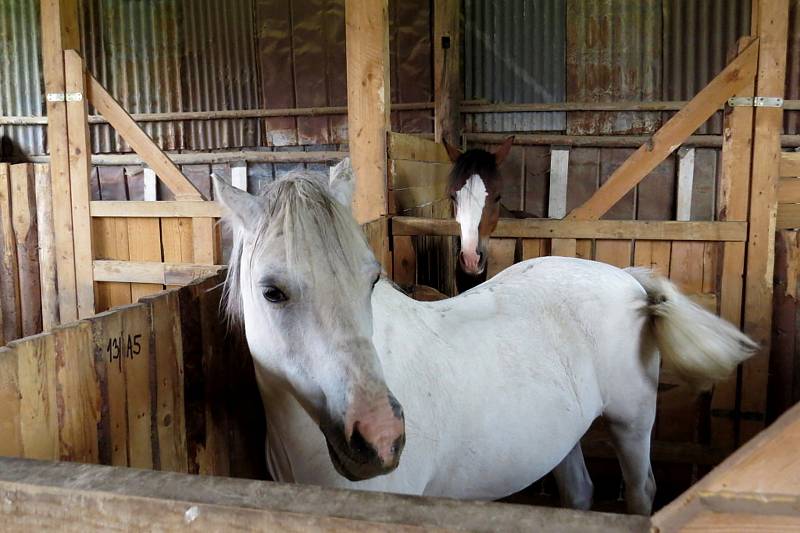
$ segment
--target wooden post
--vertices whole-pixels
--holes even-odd
[[[462,99],[461,80],[461,44],[462,38],[461,23],[460,0],[434,0],[434,59],[435,141],[440,144],[443,138],[454,144],[459,145],[461,124],[459,107]]]
[[[74,250],[78,314],[81,319],[91,316],[95,313],[92,238],[92,226],[89,205],[91,198],[89,183],[91,175],[91,148],[88,125],[88,107],[86,97],[86,73],[82,58],[76,50],[65,50],[64,59],[66,86],[67,92],[75,96],[67,102],[68,142]]]
[[[22,336],[34,335],[40,332],[42,327],[40,275],[39,271],[38,240],[34,174],[32,165],[23,163],[11,166],[12,223],[16,240],[16,247],[19,281],[19,306],[21,313]]]
[[[773,288],[774,246],[777,206],[777,190],[781,152],[780,139],[783,111],[780,107],[755,107],[749,233],[745,285],[744,330],[762,346],[760,352],[744,364],[741,403],[742,413],[753,413],[741,422],[741,438],[746,441],[764,427],[767,392],[768,365],[771,336],[771,319]],[[784,97],[789,13],[787,0],[754,0],[758,14],[759,59],[755,95],[763,97]]]
[[[38,231],[39,265],[41,292],[42,318],[42,327],[44,331],[48,331],[59,324],[59,315],[56,268],[55,235],[53,217],[52,194],[49,166],[45,164],[34,164],[37,227]]]
[[[678,155],[679,165],[677,195],[676,220],[681,221],[687,221],[691,220],[691,213],[694,171],[695,161],[695,148],[684,147],[678,150]]]
[[[64,322],[76,320],[78,315],[73,242],[73,223],[72,218],[69,167],[66,103],[57,99],[65,93],[65,78],[63,56],[61,6],[59,0],[41,0],[40,5],[41,13],[43,74],[46,94],[51,95],[46,98],[48,121],[48,145],[50,157],[53,204],[53,219],[56,230],[55,243],[60,318]]]
[[[566,215],[569,154],[569,148],[554,148],[551,151],[550,182],[548,204],[548,218],[562,219]],[[551,239],[551,254],[556,256],[575,257],[577,253],[577,239]]]
[[[356,180],[352,208],[359,225],[375,220],[388,213],[386,186],[387,176],[387,133],[390,128],[389,104],[390,100],[388,7],[388,0],[345,0],[349,140],[351,159]]]
[[[0,334],[0,339],[5,344],[21,336],[22,330],[22,323],[20,305],[20,297],[16,242],[12,219],[12,198],[10,176],[10,168],[8,164],[0,163],[0,292],[2,296],[0,300],[0,314],[2,330]]]
[[[719,202],[717,219],[721,221],[747,221],[752,149],[753,107],[742,107],[726,108],[724,120]],[[742,319],[743,281],[745,254],[745,242],[724,242],[722,250],[722,270],[720,278],[720,316],[740,328]],[[715,386],[712,397],[711,444],[720,448],[735,448],[738,432],[738,420],[734,418],[736,407],[737,374]],[[734,96],[753,97],[755,78],[751,83]],[[741,39],[732,55],[743,50],[752,40],[752,36]]]

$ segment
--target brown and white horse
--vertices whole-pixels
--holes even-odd
[[[503,183],[499,168],[510,152],[515,137],[509,137],[493,153],[480,149],[470,149],[463,152],[444,141],[445,148],[454,165],[450,175],[448,190],[453,202],[455,217],[460,226],[460,248],[456,270],[456,284],[459,293],[470,289],[486,280],[487,248],[489,237],[496,227],[500,217],[521,218],[531,218],[536,216],[525,212],[506,209],[501,203]]]

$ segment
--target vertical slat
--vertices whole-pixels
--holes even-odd
[[[0,436],[0,456],[14,456],[21,457],[24,453],[22,441],[20,422],[20,397],[18,375],[18,355],[14,349],[6,347],[0,347],[0,407]]]
[[[185,418],[184,413],[183,348],[178,292],[171,291],[142,301],[149,306],[152,321],[153,355],[155,370],[155,426],[158,437],[157,455],[159,468],[163,470],[188,473]]]
[[[567,193],[569,166],[569,150],[555,148],[551,150],[550,181],[550,190],[548,200],[548,218],[562,218],[566,215],[567,201]],[[557,256],[575,257],[577,253],[577,241],[573,239],[551,239],[551,254]]]
[[[18,356],[21,438],[26,458],[55,461],[59,459],[58,410],[56,383],[56,362],[54,336],[46,334],[26,338],[13,344]]]
[[[487,278],[491,278],[503,270],[514,264],[516,243],[516,239],[497,238],[493,238],[489,240],[488,248],[487,271]]]
[[[129,256],[131,261],[138,261],[161,262],[162,258],[160,221],[156,218],[132,218],[127,219],[128,228]],[[140,298],[163,290],[163,286],[158,284],[132,283],[131,288],[131,298],[134,303]]]
[[[390,100],[388,0],[376,0],[369,2],[345,0],[348,103],[348,124],[350,139],[350,150],[354,173],[357,177],[353,201],[353,212],[358,223],[363,224],[377,219],[387,213],[387,200],[386,189],[387,167],[386,135],[390,127],[389,104]]]
[[[678,151],[679,169],[678,178],[676,216],[676,220],[681,221],[687,221],[691,220],[692,197],[695,159],[695,148],[683,148]]]
[[[56,252],[52,200],[52,191],[49,166],[45,164],[34,164],[36,200],[36,213],[38,233],[40,283],[41,291],[42,327],[44,331],[48,331],[59,324],[59,315],[57,281],[56,264]]]
[[[0,336],[4,344],[21,336],[22,332],[18,268],[15,237],[12,219],[11,190],[10,183],[10,170],[9,165],[0,163],[0,296],[0,304],[3,330]]]
[[[235,164],[231,165],[231,182],[233,186],[243,191],[247,191],[247,163],[243,162],[239,164]]]
[[[762,347],[757,354],[743,364],[741,408],[761,418],[754,420],[742,419],[741,436],[745,442],[764,427],[767,387],[769,351],[771,338],[771,317],[773,286],[774,244],[777,204],[777,185],[779,177],[780,139],[783,111],[779,108],[757,107],[755,111],[749,233],[747,245],[747,263],[745,284],[744,329]],[[788,21],[788,0],[755,0],[758,4],[759,61],[756,82],[756,95],[783,97],[785,88]]]
[[[51,170],[54,227],[58,228],[55,240],[60,320],[66,323],[78,319],[78,310],[73,236],[72,201],[70,186],[70,169],[67,129],[67,111],[65,103],[47,100],[48,127],[47,131]],[[64,61],[62,39],[61,5],[59,0],[40,0],[42,33],[42,65],[46,93],[65,93]]]
[[[154,440],[157,445],[157,433],[153,425],[153,392],[156,385],[151,376],[155,371],[151,366],[152,330],[149,306],[138,304],[120,313],[122,317],[121,337],[123,342],[122,347],[125,359],[126,407],[128,422],[128,443],[129,465],[135,468],[154,469]]]
[[[656,273],[668,278],[670,270],[671,248],[672,243],[669,241],[658,241],[638,240],[635,243],[634,258],[634,265],[651,269]]]
[[[155,171],[148,167],[144,167],[143,172],[144,175],[143,180],[144,191],[143,198],[144,201],[157,201],[157,177]]]
[[[42,331],[42,312],[37,223],[34,175],[32,164],[18,164],[11,167],[12,224],[15,236],[19,282],[21,326],[23,336],[30,336]]]
[[[85,69],[82,59],[76,50],[64,50],[64,59],[66,87],[67,92],[82,94],[80,101],[71,101],[67,103],[68,140],[74,252],[78,315],[83,318],[93,315],[95,311],[94,278],[93,274],[92,225],[89,207],[91,196],[89,185],[91,174],[91,156],[88,123],[88,107],[85,86]]]
[[[90,326],[86,321],[54,329],[55,345],[59,439],[59,455],[61,460],[89,463],[97,463],[99,458],[98,449],[97,427],[100,416],[99,390],[95,371]]]
[[[434,0],[433,32],[434,36],[433,48],[434,56],[434,81],[435,119],[434,132],[436,143],[445,139],[452,143],[459,144],[461,124],[459,108],[461,97],[461,43],[462,39],[461,22],[461,2],[457,0]]]
[[[749,107],[728,107],[724,116],[719,203],[717,219],[721,221],[746,221],[747,217],[752,148],[753,109]],[[720,280],[720,316],[740,328],[742,322],[743,279],[745,256],[745,242],[727,242],[722,245],[722,264]],[[721,447],[734,447],[737,442],[737,422],[734,417],[736,407],[738,375],[734,374],[728,379],[714,386],[711,405],[711,444]],[[753,97],[755,79],[736,95]],[[742,50],[750,43],[751,38],[742,38],[730,55]]]
[[[407,286],[416,284],[416,273],[417,261],[416,254],[411,236],[395,236],[393,239],[393,247],[392,251],[393,263],[393,280],[401,286]]]
[[[522,260],[526,260],[545,256],[549,255],[546,239],[522,239]]]

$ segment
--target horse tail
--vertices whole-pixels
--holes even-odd
[[[756,352],[759,346],[730,323],[699,306],[682,293],[670,282],[646,269],[633,268],[625,270],[637,280],[647,293],[647,312],[651,318],[651,329],[665,365],[683,381],[699,390],[707,389],[715,382],[725,379],[738,365]]]

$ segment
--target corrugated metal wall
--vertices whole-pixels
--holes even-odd
[[[564,0],[515,0],[504,2],[489,2],[481,0],[464,0],[464,39],[465,99],[470,100],[484,100],[509,103],[536,103],[563,102],[565,98],[565,86],[566,6]],[[467,116],[472,131],[510,131],[564,130],[566,118],[563,112],[533,113],[480,114]]]
[[[750,18],[751,0],[663,0],[663,22],[664,26],[663,41],[663,96],[665,100],[689,100],[727,65],[728,54],[736,44],[737,39],[750,34]],[[721,112],[706,124],[698,133],[721,133],[722,119]],[[695,35],[703,37],[694,39],[686,38]]]
[[[643,101],[659,100],[661,96],[661,0],[630,1],[626,0],[567,0],[567,100],[580,102]],[[569,134],[598,134],[654,132],[661,123],[657,113],[570,113],[566,127]]]
[[[43,114],[43,104],[44,98],[39,55],[40,42],[38,1],[0,0],[0,115],[13,116],[39,116]],[[44,128],[40,126],[26,126],[4,127],[0,126],[0,136],[3,140],[0,156],[10,158],[19,149],[25,154],[41,154],[44,149]]]

